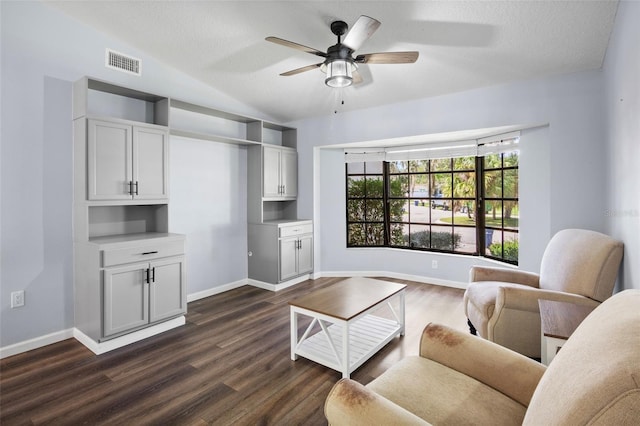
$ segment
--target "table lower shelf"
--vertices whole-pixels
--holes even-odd
[[[347,369],[349,373],[354,371],[396,336],[402,334],[402,326],[398,322],[373,315],[366,315],[349,325],[349,365]],[[343,349],[343,326],[338,324],[331,324],[326,328],[336,351],[333,350],[326,334],[321,330],[299,343],[295,353],[306,358],[338,371],[345,371],[342,365]]]

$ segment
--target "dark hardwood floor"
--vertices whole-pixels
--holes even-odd
[[[343,278],[324,278],[303,283],[276,293],[246,286],[188,304],[187,325],[97,357],[73,339],[0,360],[0,425],[41,424],[96,424],[265,425],[326,425],[322,407],[327,394],[341,374],[306,359],[290,360],[288,300],[337,282]],[[463,290],[397,280],[389,280],[407,284],[406,309],[407,328],[405,337],[395,339],[353,374],[352,378],[366,384],[403,357],[417,354],[421,331],[428,322],[434,321],[467,331],[462,305]]]

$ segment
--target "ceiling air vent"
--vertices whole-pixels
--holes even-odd
[[[110,49],[106,49],[106,55],[105,57],[106,61],[105,65],[109,68],[125,72],[139,76],[141,76],[141,61],[138,59],[115,51]]]

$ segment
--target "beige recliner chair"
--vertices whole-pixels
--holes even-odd
[[[424,330],[420,344],[419,355],[405,358],[366,386],[349,379],[341,379],[329,393],[325,405],[325,414],[331,426],[384,425],[528,425],[640,425],[640,290],[628,290],[612,296],[589,315],[568,340],[547,368],[539,363],[508,349],[478,337],[440,325],[430,324]]]
[[[541,358],[541,325],[538,298],[587,305],[595,307],[612,295],[619,267],[623,254],[623,244],[606,235],[593,231],[577,229],[567,229],[559,232],[551,239],[542,258],[540,274],[502,268],[472,267],[470,271],[470,283],[464,295],[464,308],[472,333],[499,344],[529,357]]]

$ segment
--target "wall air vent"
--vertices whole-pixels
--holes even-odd
[[[105,58],[105,63],[106,67],[116,70],[136,75],[141,77],[141,60],[115,51],[107,48]]]

